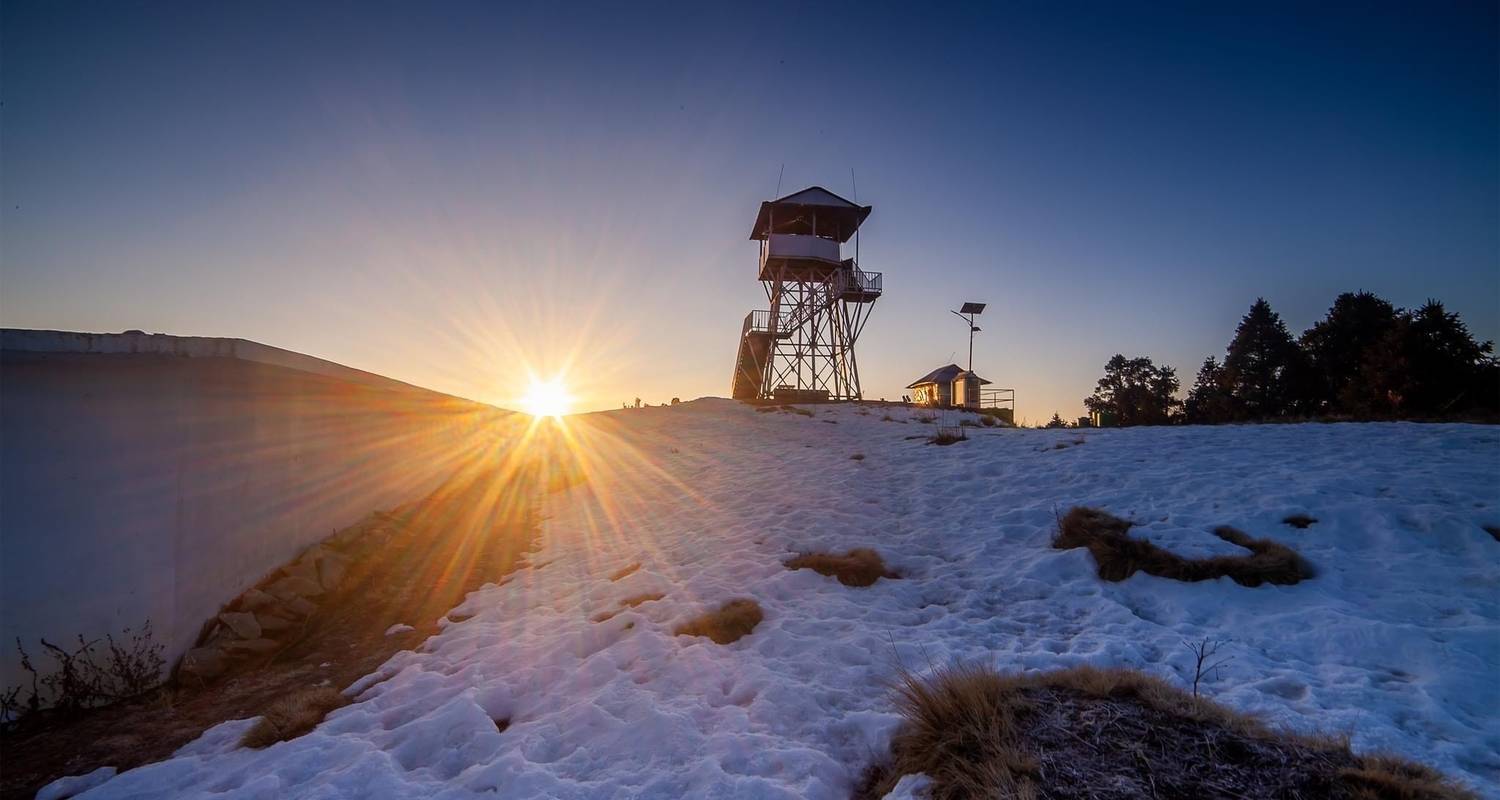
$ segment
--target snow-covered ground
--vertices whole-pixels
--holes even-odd
[[[1180,681],[1191,664],[1183,640],[1222,639],[1231,661],[1207,691],[1218,700],[1298,729],[1351,732],[1356,750],[1392,750],[1459,776],[1487,796],[1500,796],[1500,547],[1480,525],[1500,525],[1500,428],[1462,425],[1364,424],[1062,431],[971,429],[971,440],[943,448],[924,444],[931,427],[876,407],[812,407],[814,417],[763,412],[729,401],[589,415],[568,424],[592,472],[589,483],[546,497],[543,547],[526,570],[471,595],[441,634],[398,656],[348,691],[356,702],[335,712],[312,734],[256,752],[234,747],[249,720],[221,724],[168,761],[123,773],[82,796],[104,798],[211,795],[227,798],[694,797],[845,798],[866,764],[883,753],[898,722],[882,684],[902,665],[920,671],[961,658],[1026,671],[1085,663],[1135,666]],[[1189,585],[1139,574],[1117,585],[1099,581],[1086,551],[1049,548],[1057,514],[1082,503],[1140,522],[1135,532],[1186,554],[1236,550],[1209,533],[1220,523],[1288,543],[1316,565],[1318,577],[1296,586],[1247,588],[1225,579]],[[781,563],[798,552],[876,547],[904,577],[857,589]],[[741,596],[758,601],[766,618],[751,635],[726,646],[670,632],[687,617]],[[1318,518],[1306,531],[1281,524],[1290,512]],[[620,600],[649,592],[664,597],[623,610]]]

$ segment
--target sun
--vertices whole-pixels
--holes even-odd
[[[560,379],[544,380],[533,378],[525,395],[521,400],[521,404],[526,411],[536,417],[560,417],[567,413],[572,405],[573,399]]]

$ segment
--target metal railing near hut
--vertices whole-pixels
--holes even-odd
[[[992,413],[1014,426],[1015,392],[1014,388],[997,388],[995,389],[981,389],[979,407],[983,411]]]

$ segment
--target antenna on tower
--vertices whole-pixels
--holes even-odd
[[[778,174],[778,178],[775,192],[773,196],[780,197],[780,187],[782,183],[782,179],[784,174],[784,161],[780,167]]]
[[[850,171],[851,175],[852,198],[857,205],[858,201],[857,186],[854,169],[851,165]],[[857,268],[860,262],[860,236],[857,228],[854,239],[855,243],[855,263]]]

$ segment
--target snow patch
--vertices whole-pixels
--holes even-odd
[[[1053,450],[1058,431],[972,429],[962,447],[933,448],[905,437],[926,426],[886,423],[882,407],[810,406],[829,426],[720,399],[569,419],[568,425],[590,466],[588,490],[542,496],[544,529],[534,567],[472,593],[460,608],[466,621],[445,626],[418,651],[403,651],[345,691],[354,701],[310,734],[260,751],[212,746],[233,730],[220,726],[170,760],[122,773],[90,793],[91,800],[156,794],[301,797],[459,798],[487,794],[565,798],[846,798],[873,757],[883,756],[900,721],[883,683],[899,672],[964,660],[1022,672],[1088,664],[1134,667],[1180,683],[1191,679],[1191,659],[1181,642],[1220,638],[1233,661],[1203,689],[1220,702],[1300,731],[1351,732],[1356,750],[1390,750],[1453,774],[1491,796],[1500,795],[1500,691],[1492,678],[1500,664],[1500,571],[1495,540],[1478,528],[1500,514],[1500,442],[1479,425],[1368,424],[1185,427],[1090,431],[1085,446]],[[1139,522],[1136,533],[1186,556],[1244,552],[1211,535],[1218,524],[1289,544],[1319,568],[1316,577],[1293,586],[1243,587],[1227,579],[1190,584],[1139,574],[1120,583],[1103,583],[1086,551],[1051,548],[1057,515],[1078,504]],[[790,553],[875,547],[904,577],[858,589],[781,564]],[[764,608],[764,622],[731,646],[671,634],[681,620],[740,596]],[[1280,521],[1293,510],[1317,516],[1319,524],[1297,531]],[[907,776],[893,797],[920,797],[920,776]],[[620,601],[646,592],[664,597],[629,608]],[[642,568],[611,582],[620,566],[638,562]]]

